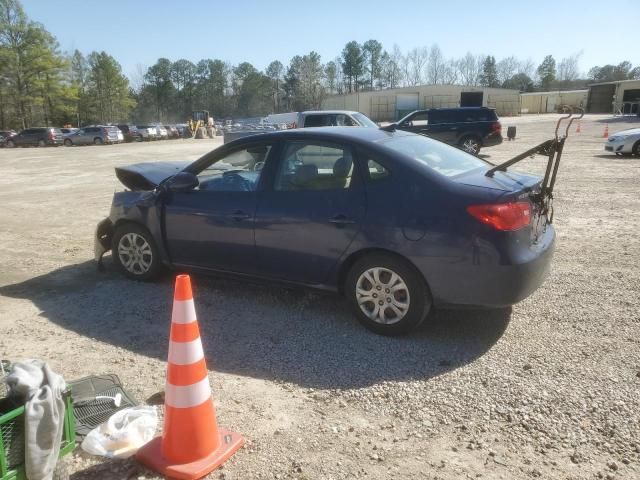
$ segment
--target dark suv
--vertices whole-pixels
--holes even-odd
[[[137,126],[122,124],[116,125],[121,131],[123,133],[125,142],[132,142],[136,141],[139,142],[143,140],[142,135],[138,130]]]
[[[418,133],[457,147],[469,153],[477,155],[482,147],[489,147],[502,143],[501,124],[494,109],[485,107],[462,107],[458,108],[442,108],[414,111],[395,123],[397,129]]]
[[[7,147],[26,146],[39,146],[43,147],[48,145],[55,146],[59,146],[63,144],[63,135],[59,128],[43,127],[37,128],[29,128],[22,131],[18,134],[7,139],[5,143]]]

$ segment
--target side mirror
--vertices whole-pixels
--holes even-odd
[[[199,181],[196,175],[189,172],[180,172],[167,181],[167,189],[172,192],[185,192],[190,191],[194,189],[199,185]]]

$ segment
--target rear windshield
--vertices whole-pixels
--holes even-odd
[[[458,149],[437,141],[431,140],[419,135],[408,135],[395,137],[382,143],[386,147],[410,157],[436,171],[444,176],[451,177],[465,173],[475,169],[484,168],[486,169],[488,164],[482,160]]]

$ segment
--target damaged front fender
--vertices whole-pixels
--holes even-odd
[[[94,255],[100,271],[104,270],[102,258],[105,253],[111,250],[112,240],[116,230],[122,223],[134,223],[142,226],[149,230],[156,243],[163,263],[169,264],[169,259],[162,240],[160,191],[159,190],[139,192],[127,191],[115,193],[113,199],[109,217],[101,221],[97,226],[94,241]]]

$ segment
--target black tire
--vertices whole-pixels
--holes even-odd
[[[58,459],[56,466],[52,475],[52,480],[69,480],[70,477],[67,463],[65,459]]]
[[[133,279],[143,281],[151,281],[158,277],[162,270],[162,266],[156,244],[152,236],[146,228],[134,223],[126,223],[117,227],[112,238],[112,255],[114,262],[119,270],[126,276]],[[138,249],[131,255],[120,252],[121,240],[123,249]],[[126,261],[130,258],[134,259],[130,265],[126,265]],[[150,248],[146,248],[140,238],[144,240]],[[131,244],[135,242],[135,246]]]
[[[71,140],[69,139],[65,139],[64,141],[64,145],[68,147],[74,146],[73,145],[73,144]]]
[[[378,334],[391,336],[405,334],[418,327],[425,319],[432,306],[432,302],[428,287],[421,274],[409,263],[397,257],[380,253],[372,253],[361,258],[354,263],[347,274],[344,286],[344,294],[358,320],[368,329]],[[391,278],[390,273],[395,273],[407,288],[394,292],[383,287]],[[387,318],[389,313],[395,314],[392,305],[398,305],[394,302],[408,303],[408,310],[397,320]],[[365,278],[365,272],[376,268],[381,270],[378,276],[379,285],[374,285]],[[370,301],[364,300],[362,308],[358,300],[357,287],[363,288],[372,292]],[[383,302],[384,309],[381,314],[385,321],[393,321],[393,323],[384,323],[380,320],[374,320],[368,315],[374,315],[379,309],[375,302]],[[364,310],[368,310],[370,314],[366,314]]]
[[[459,148],[464,151],[473,155],[478,155],[480,151],[481,147],[481,141],[477,137],[473,136],[466,136],[461,138],[458,144]]]
[[[633,145],[632,150],[632,154],[638,156],[640,156],[640,141],[638,141]]]
[[[15,148],[15,142],[12,140],[7,140],[6,145],[9,148]]]
[[[103,140],[101,138],[97,137],[95,138],[94,139],[94,144],[97,145],[101,145],[103,144]]]

